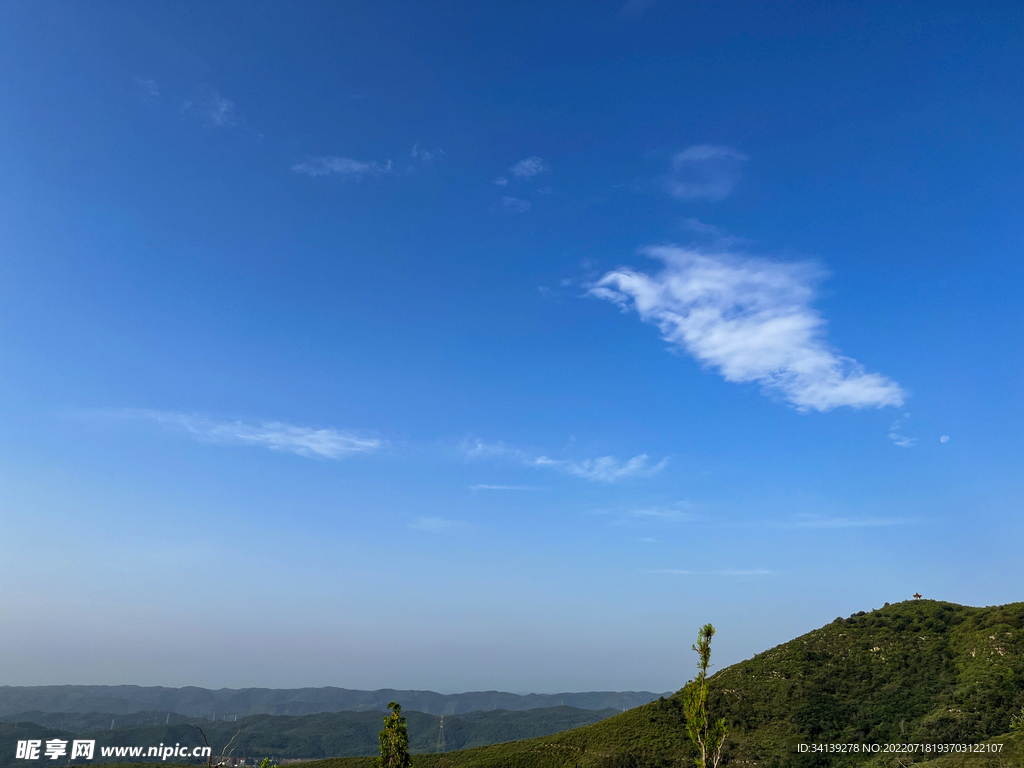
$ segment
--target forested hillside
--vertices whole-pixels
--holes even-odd
[[[891,756],[863,752],[838,756],[798,752],[799,743],[886,743],[971,744],[998,737],[1008,732],[1011,714],[1024,706],[1024,602],[981,609],[924,600],[906,602],[842,619],[718,672],[712,679],[711,709],[727,718],[731,731],[722,765],[792,768],[897,765]],[[693,765],[678,694],[588,726],[542,738],[441,755],[423,755],[417,759],[417,768],[652,768]],[[313,768],[368,768],[370,762],[354,759]],[[1004,765],[1017,765],[1012,738],[1003,754]],[[925,761],[926,754],[900,756],[904,765]],[[957,757],[935,765],[956,766]]]

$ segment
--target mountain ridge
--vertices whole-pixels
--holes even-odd
[[[399,700],[405,709],[435,715],[450,715],[489,710],[519,711],[564,706],[590,710],[629,709],[666,694],[643,691],[599,691],[546,694],[516,694],[499,691],[480,691],[450,694],[421,690],[403,690],[387,688],[370,691],[334,687],[209,689],[192,686],[177,688],[158,686],[85,686],[62,685],[58,686],[0,686],[0,719],[32,711],[48,713],[109,713],[114,716],[145,712],[173,713],[187,717],[205,717],[211,720],[261,714],[297,716],[342,711],[385,711],[390,700]]]

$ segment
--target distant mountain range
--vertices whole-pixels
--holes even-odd
[[[379,750],[379,733],[384,724],[382,711],[353,711],[297,716],[254,715],[234,720],[187,718],[169,713],[149,712],[116,716],[109,713],[52,713],[30,712],[4,718],[0,725],[0,768],[26,767],[26,762],[16,760],[16,744],[18,740],[77,739],[95,740],[98,749],[107,746],[128,747],[178,743],[190,746],[202,746],[207,738],[215,757],[244,758],[248,767],[264,756],[277,760],[372,755]],[[594,723],[620,712],[614,709],[586,710],[564,706],[516,711],[499,710],[449,716],[442,717],[413,711],[402,711],[407,716],[411,751],[419,753],[461,749],[542,736]],[[67,766],[69,760],[65,757],[47,765]]]
[[[25,713],[102,713],[114,718],[144,713],[163,722],[167,713],[190,718],[205,718],[209,720],[230,720],[260,714],[296,716],[347,711],[384,711],[391,700],[399,701],[405,710],[435,715],[450,715],[493,710],[517,711],[564,706],[583,710],[628,709],[653,701],[666,694],[647,692],[595,692],[521,695],[496,691],[441,694],[436,692],[388,689],[365,691],[331,687],[288,689],[249,688],[212,690],[198,687],[87,686],[60,685],[56,686],[0,686],[0,719],[9,720]],[[135,720],[129,719],[124,725],[134,724]]]

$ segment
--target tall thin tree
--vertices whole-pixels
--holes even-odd
[[[711,640],[716,631],[709,622],[699,630],[698,643],[691,648],[698,653],[698,676],[686,685],[683,692],[683,703],[688,734],[698,751],[695,761],[698,768],[717,768],[720,761],[724,742],[728,734],[728,729],[723,718],[714,721],[710,719],[707,706],[708,693],[707,672],[710,665]]]
[[[411,768],[412,763],[408,750],[409,739],[407,729],[406,718],[401,715],[401,707],[397,702],[391,701],[388,706],[391,711],[390,715],[384,718],[384,729],[379,733],[380,745],[380,757],[374,760],[374,768]]]

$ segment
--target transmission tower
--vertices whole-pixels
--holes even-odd
[[[436,751],[438,753],[446,751],[445,735],[444,730],[444,715],[440,716],[439,734]]]

